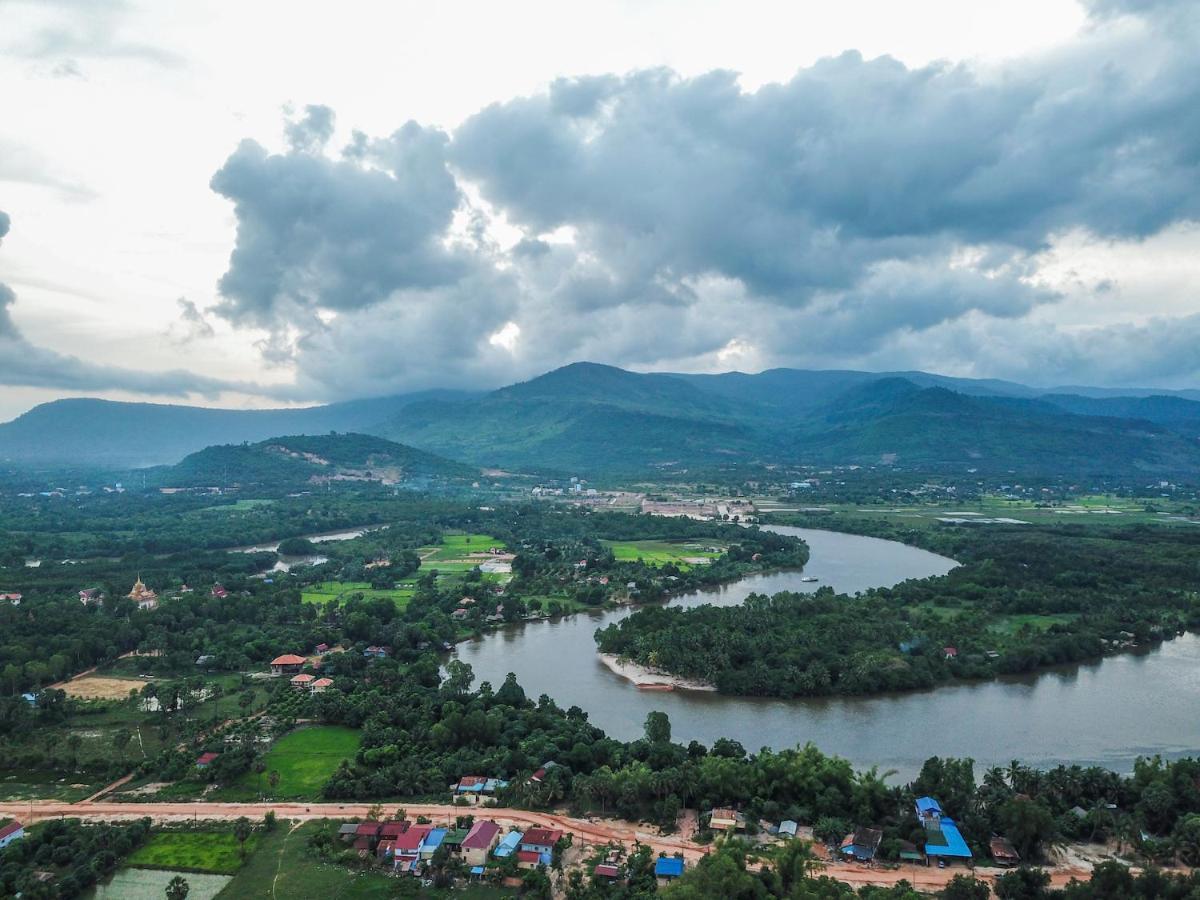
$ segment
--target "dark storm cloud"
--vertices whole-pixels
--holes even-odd
[[[449,135],[411,122],[385,140],[357,133],[338,161],[319,153],[332,131],[332,113],[306,116],[287,153],[272,155],[256,144],[242,144],[212,181],[235,205],[239,234],[216,312],[236,324],[265,328],[271,359],[296,361],[303,380],[337,393],[362,393],[437,373],[437,381],[508,380],[582,357],[650,368],[667,360],[699,360],[731,346],[752,348],[764,364],[886,363],[887,354],[909,359],[953,335],[978,350],[992,328],[1008,346],[1009,367],[1060,359],[1085,372],[1089,341],[1055,329],[1052,314],[1021,344],[1028,316],[1061,300],[1037,278],[1038,256],[1062,234],[1081,231],[1102,239],[1139,240],[1200,216],[1200,57],[1196,57],[1197,19],[1166,3],[1096,0],[1088,28],[1071,44],[993,71],[940,63],[913,69],[887,57],[867,61],[853,51],[800,70],[792,80],[745,92],[732,72],[716,71],[689,79],[665,69],[557,80],[542,94],[490,105]],[[507,252],[497,249],[482,226],[485,208],[523,234]],[[962,355],[942,344],[926,367]],[[1127,343],[1153,340],[1150,330],[1129,328]],[[1118,325],[1093,346],[1119,346]]]
[[[318,308],[341,311],[372,306],[400,289],[425,289],[456,281],[470,262],[442,245],[442,238],[460,201],[458,187],[444,164],[444,136],[411,123],[380,144],[378,152],[385,155],[389,171],[294,151],[274,156],[254,142],[244,142],[211,180],[213,189],[233,201],[238,220],[237,243],[220,287],[225,299],[216,311],[235,323],[271,328],[296,320],[309,327]]]
[[[16,301],[16,294],[5,284],[0,281],[0,385],[54,388],[87,391],[114,389],[150,394],[184,396],[190,394],[214,396],[225,390],[256,390],[253,386],[200,376],[181,370],[162,372],[149,372],[97,364],[31,344],[25,337],[11,317],[11,307]],[[8,233],[10,226],[9,216],[0,210],[0,241]]]

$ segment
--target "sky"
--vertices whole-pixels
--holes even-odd
[[[777,366],[927,371],[1055,385],[1195,387],[1200,360],[1200,3],[1147,0],[716,2],[295,2],[165,4],[98,0],[0,0],[0,384],[0,419],[59,396],[85,396],[240,407],[293,405],[445,387],[498,387],[580,359],[645,371],[756,371]]]

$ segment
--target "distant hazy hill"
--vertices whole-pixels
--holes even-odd
[[[777,369],[754,375],[731,373],[712,375],[639,374],[604,365],[577,363],[486,394],[432,392],[293,410],[237,411],[85,400],[45,404],[0,427],[0,459],[27,463],[124,466],[175,461],[205,446],[257,442],[276,434],[327,434],[332,430],[372,434],[474,465],[576,472],[639,473],[751,463],[895,463],[901,466],[1081,475],[1144,471],[1165,474],[1200,474],[1200,404],[1182,392],[1159,395],[1089,389],[1089,393],[1045,392],[1012,382],[953,378],[921,372],[879,373]],[[234,460],[235,446],[221,465],[256,465],[252,459]]]
[[[69,464],[108,467],[139,467],[177,462],[189,453],[211,445],[261,440],[279,434],[318,434],[333,431],[372,431],[376,425],[393,417],[408,404],[437,396],[462,397],[458,392],[431,392],[386,398],[362,400],[300,409],[234,410],[158,404],[121,402],[93,399],[67,399],[41,404],[10,422],[0,425],[0,460],[39,465]]]
[[[226,486],[236,484],[275,488],[292,488],[321,485],[331,481],[375,481],[390,484],[400,484],[452,478],[470,478],[479,474],[477,469],[419,450],[374,436],[358,434],[331,434],[316,436],[294,436],[274,437],[258,443],[213,446],[189,455],[177,465],[153,469],[148,472],[149,484],[166,487]]]

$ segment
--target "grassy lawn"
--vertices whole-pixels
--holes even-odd
[[[642,560],[645,564],[658,566],[673,564],[684,569],[696,563],[690,563],[686,560],[714,560],[723,554],[724,548],[709,542],[693,542],[646,540],[644,541],[605,541],[604,544],[611,549],[617,561],[633,561]]]
[[[278,799],[298,799],[318,797],[323,786],[343,759],[353,759],[362,740],[358,730],[335,726],[302,727],[285,735],[270,749],[264,760],[267,772],[278,771],[280,778],[278,786],[270,792],[272,797]],[[255,773],[247,773],[233,788],[218,792],[223,799],[230,792],[252,797],[257,795],[259,780]],[[269,784],[265,774],[261,780],[265,790]]]
[[[460,900],[495,900],[516,897],[517,891],[474,884],[461,891],[442,891],[421,888],[416,894],[402,890],[397,879],[376,871],[364,871],[323,862],[307,849],[307,840],[324,825],[320,822],[308,822],[292,830],[286,822],[281,822],[274,832],[262,838],[253,856],[218,896],[218,900],[334,900],[372,900],[385,897],[414,896]]]
[[[228,875],[236,872],[243,863],[236,838],[230,832],[160,832],[152,835],[145,844],[128,857],[127,865],[140,868],[167,869]],[[245,844],[246,855],[252,853],[260,835],[252,834]]]
[[[412,587],[404,586],[391,589],[376,589],[366,582],[327,581],[307,586],[302,591],[301,598],[304,603],[328,603],[335,600],[340,601],[351,594],[360,593],[367,599],[390,599],[400,610],[405,608],[415,592]]]

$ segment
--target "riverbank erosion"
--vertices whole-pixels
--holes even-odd
[[[642,690],[677,690],[715,692],[716,686],[701,680],[685,678],[681,676],[659,671],[626,659],[621,659],[614,654],[598,653],[598,659],[613,673],[629,681]]]

